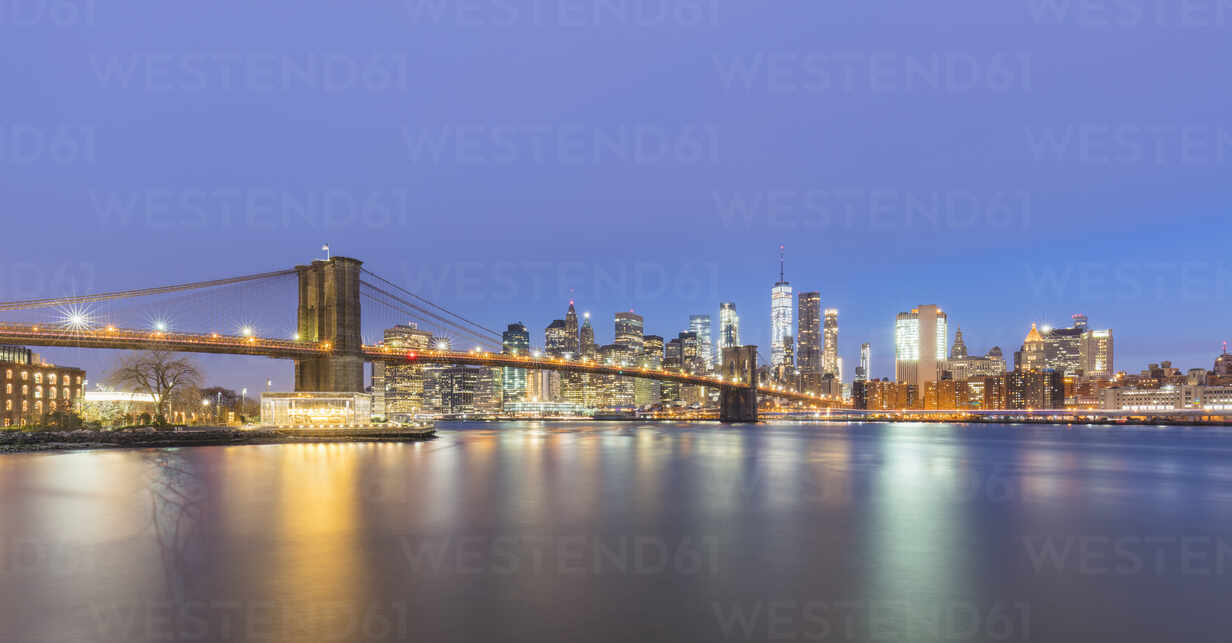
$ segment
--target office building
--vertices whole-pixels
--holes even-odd
[[[635,354],[642,352],[643,344],[644,318],[640,315],[631,311],[614,313],[614,344],[625,346]]]
[[[771,366],[777,368],[783,367],[787,363],[790,346],[785,343],[792,335],[793,319],[792,308],[793,300],[791,284],[785,280],[783,246],[780,246],[780,279],[773,287],[771,293]]]
[[[403,362],[388,363],[375,361],[372,368],[372,395],[371,410],[373,415],[396,421],[409,421],[419,413],[430,413],[436,410],[432,398],[427,394],[433,390],[430,381],[441,371],[441,367]],[[434,336],[430,332],[418,329],[416,323],[394,325],[384,331],[381,345],[398,352],[421,350],[436,348]]]
[[[856,381],[866,381],[871,379],[871,347],[869,343],[862,343],[860,351],[860,361],[856,371]]]
[[[841,381],[842,377],[838,354],[838,310],[833,308],[825,310],[824,319],[823,352],[822,363],[822,372],[832,374]]]
[[[721,302],[719,313],[719,352],[720,356],[723,349],[741,346],[740,331],[740,320],[734,302]]]
[[[503,404],[525,401],[527,392],[527,369],[504,367],[501,374]],[[530,335],[526,326],[519,322],[508,325],[507,329],[502,335],[502,353],[509,355],[526,356],[530,354]]]
[[[1085,330],[1080,347],[1080,358],[1083,368],[1083,374],[1086,378],[1103,379],[1111,379],[1115,372],[1113,346],[1113,334],[1111,329],[1104,329],[1100,330]]]
[[[711,316],[707,314],[690,314],[689,330],[698,336],[700,359],[702,364],[703,372],[709,373],[715,369],[715,356],[712,335]]]
[[[944,359],[948,334],[948,316],[935,305],[926,305],[898,315],[895,328],[895,351],[896,381],[907,383],[922,391],[924,383],[938,380],[938,366]]]

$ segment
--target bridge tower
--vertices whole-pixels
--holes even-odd
[[[360,270],[362,262],[352,258],[336,256],[326,260],[317,260],[308,265],[295,266],[298,276],[298,291],[297,330],[300,341],[330,343],[330,354],[295,362],[295,391],[300,392],[362,392],[364,388],[364,360],[362,354],[360,288]]]
[[[725,347],[722,352],[722,376],[725,383],[720,389],[720,421],[725,423],[758,422],[757,369],[757,347],[753,346]]]

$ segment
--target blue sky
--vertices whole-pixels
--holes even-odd
[[[128,288],[264,271],[310,260],[324,241],[383,275],[492,327],[525,320],[537,338],[572,298],[595,315],[599,341],[611,341],[611,313],[632,308],[646,315],[648,332],[671,336],[685,327],[690,313],[716,313],[720,300],[736,301],[747,343],[768,344],[769,289],[777,276],[777,246],[787,245],[787,276],[796,290],[820,290],[824,306],[840,309],[840,343],[850,376],[861,342],[873,344],[875,376],[891,374],[893,315],[925,302],[942,305],[974,351],[1017,348],[1032,321],[1060,324],[1077,311],[1116,333],[1117,367],[1134,371],[1160,359],[1208,368],[1229,329],[1232,265],[1228,252],[1232,157],[1232,9],[1223,2],[1024,0],[1001,2],[730,3],[705,0],[514,0],[384,3],[111,3],[23,1],[0,4],[0,194],[7,247],[0,265],[0,300]],[[206,359],[210,378],[234,386],[290,377],[288,365],[260,360]],[[49,357],[101,371],[112,355],[49,350]]]

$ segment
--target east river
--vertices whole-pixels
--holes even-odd
[[[0,455],[0,641],[391,641],[1082,641],[1226,641],[1232,627],[1232,431],[1211,428],[876,424],[761,424],[525,423],[441,423],[439,439],[425,443],[245,446]]]

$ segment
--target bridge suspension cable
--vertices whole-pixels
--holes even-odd
[[[433,319],[454,331],[463,333],[483,343],[499,343],[499,339],[491,334],[485,334],[444,318],[429,311],[390,292],[365,281],[361,281],[360,284],[373,292],[361,292],[362,295],[378,303],[412,316],[424,315]]]
[[[498,340],[501,336],[500,332],[479,324],[434,303],[429,300],[406,289],[366,269],[361,268],[362,272],[367,274],[387,285],[407,295],[468,325],[478,329]]]
[[[0,302],[0,311],[12,311],[74,305],[161,294],[221,286],[295,274],[295,270],[291,269],[222,279],[164,286],[151,288],[78,296],[5,302]]]

